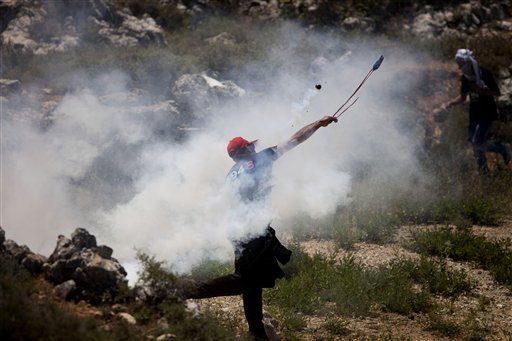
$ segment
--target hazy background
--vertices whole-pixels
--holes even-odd
[[[104,95],[125,91],[130,77],[121,70],[112,70],[92,79],[79,78],[80,88],[66,94],[53,113],[54,123],[44,129],[29,120],[8,120],[2,115],[2,173],[1,224],[8,238],[29,246],[33,251],[47,255],[52,252],[59,234],[69,236],[76,227],[84,227],[97,237],[98,244],[109,245],[133,278],[135,250],[142,250],[168,262],[176,271],[185,272],[205,258],[224,260],[233,259],[231,240],[260,232],[269,218],[257,210],[249,210],[234,203],[224,185],[225,177],[233,162],[226,153],[227,142],[236,135],[258,140],[257,150],[284,142],[301,127],[326,115],[332,115],[355,89],[382,53],[385,59],[380,69],[374,73],[360,91],[358,102],[341,117],[338,123],[321,129],[307,141],[285,155],[275,163],[272,222],[279,234],[293,232],[293,217],[300,215],[320,218],[333,214],[338,206],[349,202],[353,178],[363,170],[367,183],[395,183],[400,186],[408,186],[423,175],[417,164],[416,154],[422,137],[411,123],[403,98],[418,80],[402,77],[399,65],[405,60],[417,58],[414,54],[396,46],[383,48],[372,42],[337,41],[327,36],[307,34],[304,29],[288,25],[276,34],[280,45],[270,51],[271,58],[287,61],[279,70],[267,68],[266,61],[251,62],[232,79],[246,89],[259,91],[262,95],[225,103],[208,111],[209,120],[181,144],[154,135],[154,128],[159,122],[128,110],[126,104],[108,100]],[[320,73],[312,74],[310,68],[311,56],[322,56],[330,60]],[[307,38],[308,54],[297,53],[297,46],[303,46]],[[254,69],[258,74],[258,81],[253,83]],[[315,90],[315,84],[322,84],[321,90]],[[143,103],[151,99],[138,98]]]

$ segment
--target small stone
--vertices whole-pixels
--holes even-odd
[[[136,319],[131,315],[127,313],[121,312],[123,313],[118,313],[117,316],[122,320],[128,323],[128,324],[135,325],[136,323]]]
[[[176,335],[170,333],[166,333],[161,335],[156,338],[157,341],[163,341],[172,340],[176,338]]]

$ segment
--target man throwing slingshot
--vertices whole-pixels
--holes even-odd
[[[236,242],[235,259],[235,273],[210,280],[195,287],[187,294],[187,298],[206,298],[222,296],[242,295],[245,314],[251,335],[257,340],[269,340],[263,324],[262,293],[262,288],[271,288],[275,286],[276,279],[284,277],[284,273],[278,263],[285,264],[290,260],[291,252],[282,245],[276,236],[274,229],[269,224],[263,234],[250,239]],[[256,152],[255,141],[249,141],[241,137],[236,137],[229,141],[227,148],[228,155],[232,158],[235,164],[229,172],[227,178],[229,183],[236,191],[242,203],[251,206],[257,207],[269,200],[271,190],[272,164],[284,154],[310,137],[320,128],[338,121],[336,117],[326,116],[321,119],[307,125],[302,128],[284,143]]]

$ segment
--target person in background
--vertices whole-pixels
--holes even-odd
[[[276,279],[284,277],[284,273],[278,263],[285,265],[290,259],[292,252],[282,245],[276,236],[275,230],[269,224],[261,235],[235,242],[235,270],[232,274],[213,279],[197,285],[184,295],[188,298],[207,298],[221,296],[242,295],[245,316],[249,326],[249,331],[256,340],[268,340],[263,321],[262,294],[262,288],[271,288],[275,286]],[[230,140],[227,146],[228,155],[232,158],[235,163],[228,173],[227,178],[228,183],[235,191],[240,205],[246,205],[250,209],[258,210],[268,203],[272,186],[271,181],[273,164],[284,154],[313,135],[319,129],[337,121],[336,117],[326,116],[321,119],[305,126],[294,134],[289,140],[281,144],[267,148],[257,152],[255,148],[255,141],[249,141],[241,137],[236,137]]]
[[[469,49],[460,49],[456,52],[455,59],[462,73],[461,79],[460,94],[442,105],[433,112],[438,115],[447,113],[450,108],[464,102],[469,96],[469,117],[468,138],[472,145],[474,154],[479,168],[484,174],[488,172],[486,152],[494,152],[500,154],[507,165],[510,163],[511,155],[509,148],[502,142],[488,139],[488,133],[493,121],[497,119],[498,115],[495,97],[500,96],[500,90],[491,71],[479,65],[472,53]]]

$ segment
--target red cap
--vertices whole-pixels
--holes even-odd
[[[258,140],[250,141],[249,141],[241,137],[236,137],[232,139],[228,142],[227,149],[229,156],[231,156],[235,155],[237,151],[249,145],[254,143]]]

